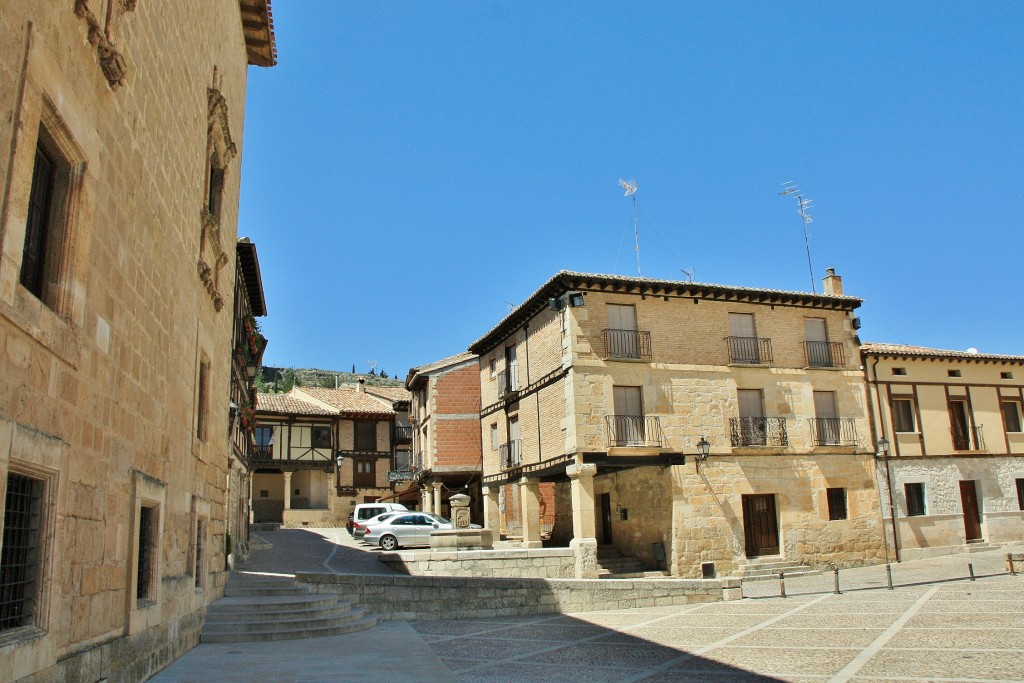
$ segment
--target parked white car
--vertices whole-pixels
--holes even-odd
[[[378,515],[356,525],[354,525],[353,532],[353,537],[358,540],[364,538],[366,531],[369,527],[380,523],[402,513],[399,511],[390,511]]]
[[[384,550],[390,551],[400,547],[419,546],[430,546],[430,533],[440,530],[450,530],[454,528],[451,521],[438,515],[422,512],[412,512],[394,516],[368,528],[363,540],[372,545],[378,545]],[[473,524],[470,528],[481,528],[480,525]]]

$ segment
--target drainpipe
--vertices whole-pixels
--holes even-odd
[[[893,542],[896,561],[901,563],[899,541],[897,532],[895,508],[893,498],[890,462],[889,455],[890,449],[895,446],[894,440],[883,454],[891,524],[893,533]],[[873,381],[874,390],[878,396],[877,400],[879,423],[884,436],[884,416],[882,403],[877,380],[877,365],[880,359],[875,356],[871,370]],[[872,399],[870,390],[867,395],[869,405]]]

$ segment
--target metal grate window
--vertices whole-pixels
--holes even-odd
[[[0,555],[0,631],[32,624],[35,611],[41,530],[41,513],[44,484],[42,480],[9,472],[7,479],[7,487],[2,544]]]
[[[149,599],[151,595],[151,586],[153,551],[153,533],[156,515],[156,508],[143,506],[140,510],[139,522],[137,582],[136,596],[137,600]]]

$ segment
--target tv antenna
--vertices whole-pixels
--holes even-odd
[[[638,189],[638,185],[636,179],[625,180],[619,179],[618,183],[625,191],[624,196],[632,196],[634,224],[635,247],[636,251],[637,275],[641,276],[640,259],[640,250],[638,228],[636,193]]]
[[[695,267],[691,266],[691,268],[687,269],[681,269],[681,272],[687,276],[687,282],[693,282],[695,271]]]
[[[815,283],[811,261],[811,254],[809,244],[809,235],[807,226],[813,221],[808,212],[812,205],[813,200],[805,197],[792,181],[787,181],[783,184],[783,190],[777,195],[786,196],[795,196],[797,203],[797,211],[801,218],[811,283],[812,293],[816,293]]]

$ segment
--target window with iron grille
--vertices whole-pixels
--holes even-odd
[[[365,421],[361,422],[355,422],[355,450],[360,451],[377,451],[377,435],[376,431],[377,423],[372,421]]]
[[[922,516],[926,514],[925,495],[925,487],[924,483],[905,483],[905,489],[907,508],[907,516]]]
[[[2,549],[0,553],[0,632],[34,624],[38,587],[40,552],[42,508],[44,485],[42,480],[15,473],[8,473],[7,484]]]
[[[152,599],[153,557],[154,551],[153,542],[156,519],[156,507],[141,506],[139,520],[138,543],[136,600],[141,601]]]
[[[205,519],[199,518],[196,524],[196,535],[194,551],[194,558],[195,562],[194,569],[194,582],[195,588],[200,589],[205,587],[205,555],[206,549],[205,545],[206,523]]]
[[[312,429],[311,444],[312,448],[325,449],[331,448],[331,436],[330,427],[324,426],[313,426]]]
[[[844,520],[848,518],[846,492],[845,488],[826,488],[829,516],[829,520]]]

